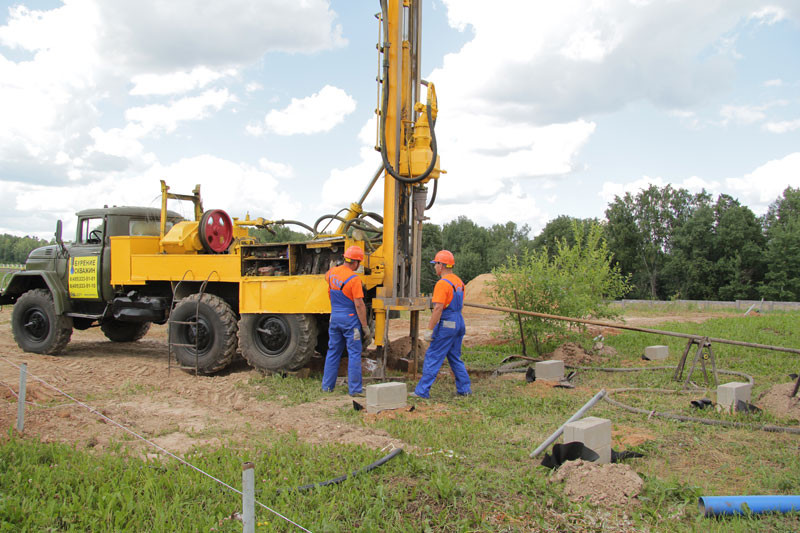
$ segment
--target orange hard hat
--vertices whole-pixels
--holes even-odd
[[[364,257],[364,251],[358,246],[355,245],[348,247],[344,253],[344,257],[346,260],[363,261]]]
[[[442,250],[437,252],[434,259],[431,263],[443,263],[446,267],[451,268],[453,267],[455,262],[453,254],[447,250]]]

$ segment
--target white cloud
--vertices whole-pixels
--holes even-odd
[[[184,93],[195,89],[202,88],[215,81],[227,76],[235,76],[238,72],[234,69],[228,69],[222,72],[212,70],[204,66],[200,66],[188,71],[178,71],[165,74],[143,74],[135,76],[131,79],[134,85],[129,94],[138,96],[151,95],[167,95]]]
[[[730,194],[738,197],[742,203],[746,205],[759,215],[766,212],[768,205],[779,197],[787,186],[800,187],[800,152],[794,152],[780,159],[769,161],[757,168],[752,172],[740,178],[730,178],[726,180],[726,186]]]
[[[761,24],[772,25],[787,18],[787,12],[781,7],[773,5],[766,6],[752,13],[750,18],[756,20]]]
[[[643,177],[632,181],[623,183],[607,181],[603,183],[601,191],[598,194],[605,204],[613,202],[616,196],[623,197],[627,192],[634,196],[641,191],[646,189],[653,185],[660,188],[670,185],[674,188],[683,188],[692,193],[698,193],[704,190],[714,195],[724,191],[720,191],[720,183],[716,181],[708,181],[696,176],[690,176],[682,181],[668,180],[659,176],[656,177],[644,176]]]
[[[769,122],[764,125],[764,129],[773,133],[781,134],[794,131],[800,129],[800,118],[795,120],[774,122]]]
[[[129,121],[140,125],[145,133],[149,133],[158,131],[171,132],[175,130],[179,122],[202,119],[208,116],[210,112],[219,110],[227,103],[236,101],[226,88],[220,90],[208,90],[199,96],[183,98],[168,105],[153,105],[130,108],[125,113],[125,118]]]
[[[785,84],[784,83],[782,79],[772,79],[764,82],[764,86],[767,87],[781,87]]]
[[[723,118],[723,125],[732,122],[743,124],[750,124],[764,120],[766,116],[764,112],[764,106],[738,106],[726,105],[721,109],[720,114]]]
[[[265,123],[268,130],[279,135],[312,134],[329,131],[345,120],[343,119],[356,109],[356,101],[342,89],[327,85],[319,91],[306,98],[292,98],[291,103],[282,110],[272,110],[265,116]]]

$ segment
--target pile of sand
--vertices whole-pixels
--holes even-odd
[[[552,482],[565,482],[564,493],[573,501],[579,502],[585,500],[594,505],[626,505],[634,501],[643,488],[643,481],[629,465],[623,464],[599,464],[579,460],[565,462],[551,478]]]
[[[594,355],[586,351],[583,347],[576,343],[572,342],[568,342],[560,346],[551,353],[543,355],[544,359],[560,360],[564,361],[565,365],[574,366],[583,366],[591,363],[605,360],[605,357]]]
[[[490,284],[495,282],[495,275],[489,273],[478,276],[465,285],[465,302],[487,305],[496,305],[493,298],[494,291]],[[465,306],[464,313],[475,314],[480,314],[501,315],[501,312]]]
[[[800,399],[796,397],[793,398],[789,396],[793,390],[795,382],[780,384],[774,386],[764,393],[759,398],[758,405],[778,418],[800,420]]]

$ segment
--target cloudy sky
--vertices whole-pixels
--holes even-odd
[[[380,161],[375,146],[378,0],[226,0],[23,0],[0,3],[0,232],[51,238],[58,217],[65,220],[65,234],[74,231],[74,211],[105,204],[159,206],[159,179],[165,179],[174,192],[189,192],[199,182],[207,208],[223,208],[233,216],[300,219],[308,224],[357,200]],[[655,183],[730,194],[760,214],[789,185],[800,187],[800,3],[796,0],[565,0],[561,2],[522,0],[426,0],[423,5],[423,77],[436,83],[440,109],[437,135],[444,174],[430,220],[442,224],[464,213],[481,225],[512,221],[532,227],[531,237],[557,215],[600,218],[614,196]],[[380,211],[380,194],[372,194],[365,207]],[[170,206],[190,216],[190,206]]]

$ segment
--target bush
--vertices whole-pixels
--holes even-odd
[[[557,251],[551,259],[546,249],[524,251],[521,257],[510,256],[504,264],[494,270],[495,304],[534,312],[580,318],[611,318],[617,315],[606,301],[619,298],[630,289],[628,276],[623,276],[618,266],[611,266],[611,255],[602,236],[602,227],[596,223],[591,223],[587,232],[583,224],[576,221],[572,225],[574,244],[569,246],[565,238],[557,241]],[[523,316],[523,327],[526,337],[534,340],[537,353],[542,354],[545,336],[552,333],[558,336],[566,334],[570,326],[570,322]],[[511,315],[504,321],[504,327],[508,333],[518,331],[517,316]]]

